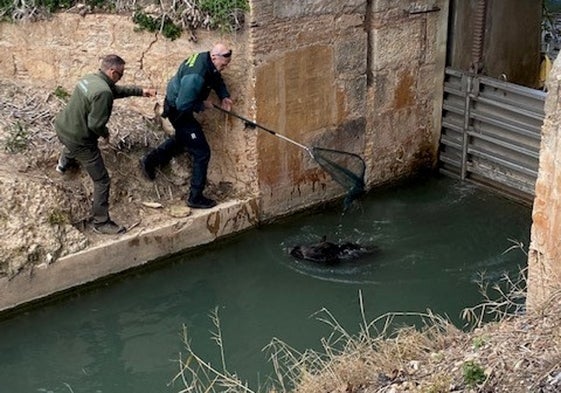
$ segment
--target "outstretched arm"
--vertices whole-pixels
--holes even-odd
[[[131,86],[123,86],[115,85],[113,88],[114,98],[116,99],[128,97],[132,96],[155,97],[157,94],[157,90],[153,88],[143,88],[139,86],[129,85]]]
[[[152,88],[143,88],[142,91],[142,96],[145,97],[155,97],[157,94],[157,90]]]

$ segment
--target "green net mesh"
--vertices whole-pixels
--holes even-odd
[[[347,194],[344,201],[345,208],[348,208],[354,200],[364,193],[365,189],[365,182],[364,178],[366,165],[363,159],[359,155],[343,151],[329,149],[316,147],[312,147],[311,151],[314,159],[334,180],[347,190]]]
[[[246,127],[253,128],[259,128],[275,136],[306,150],[311,154],[313,158],[325,171],[329,173],[334,180],[347,190],[347,194],[344,201],[345,209],[349,207],[355,199],[364,193],[365,189],[365,183],[364,178],[366,165],[363,159],[357,154],[331,149],[316,147],[308,147],[287,137],[235,113],[224,109],[214,104],[214,108],[239,119],[243,121]]]

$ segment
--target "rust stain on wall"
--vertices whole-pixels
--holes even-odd
[[[315,192],[320,190],[325,190],[326,184],[327,175],[322,169],[316,168],[317,169],[312,169],[305,172],[297,179],[299,183],[312,184],[312,191]]]
[[[212,233],[215,237],[217,236],[220,229],[221,218],[219,212],[215,212],[213,213],[208,215],[207,220],[206,226],[210,233]]]
[[[397,83],[397,87],[394,93],[394,101],[393,106],[395,109],[399,109],[414,105],[415,101],[414,86],[415,88],[415,80],[413,76],[409,71],[405,70],[398,76]]]
[[[256,85],[255,90],[256,100],[259,104],[257,108],[257,122],[287,137],[305,145],[309,144],[309,133],[333,125],[337,118],[336,91],[334,87],[333,62],[333,48],[321,45],[317,45],[282,53],[281,57],[270,60],[256,69]],[[281,188],[285,185],[293,186],[294,182],[301,178],[306,153],[301,148],[281,139],[263,132],[259,135],[258,144],[259,155],[263,159],[259,164],[259,176],[261,184],[274,188]]]

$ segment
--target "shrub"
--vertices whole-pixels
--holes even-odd
[[[57,86],[55,89],[55,91],[53,93],[56,97],[64,101],[67,101],[70,95],[62,86]]]
[[[249,10],[249,0],[179,0],[168,3],[160,2],[155,16],[149,15],[140,9],[135,10],[132,17],[134,22],[138,25],[140,30],[146,30],[152,32],[160,32],[169,39],[174,40],[181,36],[183,30],[193,31],[200,27],[220,30],[224,32],[231,32],[239,29],[243,26],[245,13]],[[0,20],[17,21],[23,20],[30,21],[44,19],[54,12],[71,8],[79,4],[85,5],[88,10],[102,10],[107,12],[130,11],[138,7],[135,0],[118,1],[114,0],[87,0],[81,3],[76,0],[33,0],[26,2],[22,0],[0,0]]]
[[[153,17],[141,11],[137,11],[133,13],[133,22],[138,25],[139,30],[146,30],[152,32],[161,31],[163,35],[173,41],[181,36],[181,28],[176,25],[165,15],[157,17]]]
[[[243,23],[243,16],[246,11],[249,11],[249,5],[247,0],[198,0],[199,7],[203,13],[206,13],[211,16],[210,24],[210,28],[228,32],[234,31],[239,29]]]
[[[463,374],[464,382],[467,386],[472,387],[484,382],[486,377],[484,370],[482,366],[473,361],[466,361],[462,366],[462,370]]]

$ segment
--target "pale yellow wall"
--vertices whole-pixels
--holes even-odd
[[[545,106],[545,118],[542,130],[542,136],[540,150],[538,178],[536,182],[535,197],[533,208],[531,238],[528,267],[528,294],[527,303],[530,309],[540,309],[541,303],[545,302],[561,288],[561,187],[561,163],[559,159],[561,155],[561,98],[559,93],[561,86],[561,61],[557,57],[547,83],[549,90]]]

